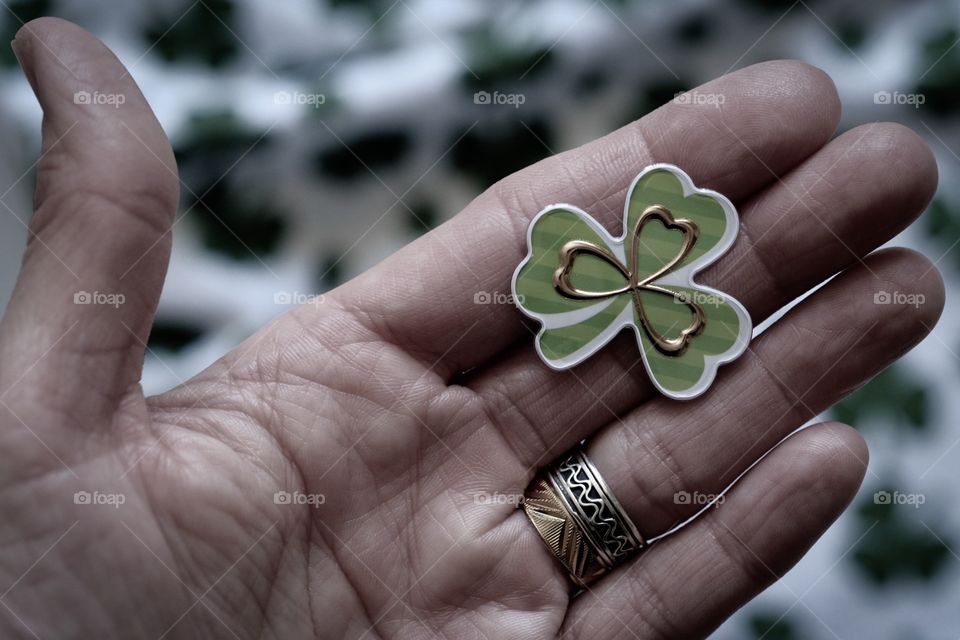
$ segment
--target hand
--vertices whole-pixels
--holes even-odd
[[[925,206],[937,185],[935,160],[917,136],[895,124],[866,124],[830,140],[841,112],[833,84],[822,72],[796,62],[773,62],[742,69],[699,89],[725,95],[723,106],[670,104],[602,139],[544,161],[495,185],[451,221],[339,289],[276,320],[190,382],[158,397],[144,398],[138,383],[147,338],[166,267],[179,190],[175,162],[165,135],[127,72],[103,44],[71,23],[41,18],[20,30],[14,47],[43,108],[43,145],[31,237],[19,281],[0,328],[2,424],[1,626],[4,638],[553,638],[646,638],[703,636],[795,563],[855,495],[868,462],[865,444],[855,431],[837,423],[819,424],[788,439],[747,474],[717,507],[571,599],[569,582],[515,502],[536,470],[588,435],[591,456],[645,536],[655,536],[698,511],[695,497],[719,492],[780,439],[860,385],[923,338],[937,320],[944,299],[940,276],[923,256],[897,249],[867,254],[903,229]],[[679,165],[700,185],[726,193],[738,203],[744,227],[734,250],[705,273],[703,280],[743,300],[756,323],[838,271],[842,273],[771,326],[701,399],[680,404],[655,395],[627,335],[572,372],[554,373],[537,360],[530,328],[511,304],[473,304],[476,292],[507,292],[510,274],[525,253],[526,224],[546,203],[575,202],[616,232],[625,189],[639,169],[658,160]],[[923,294],[922,306],[873,304],[878,291]],[[122,294],[122,304],[74,304],[77,291]],[[123,104],[75,104],[77,91],[124,95]]]

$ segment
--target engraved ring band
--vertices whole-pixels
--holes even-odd
[[[648,545],[580,446],[537,474],[525,492],[523,505],[526,514],[549,549],[565,568],[576,585],[582,587],[609,571],[619,563]]]

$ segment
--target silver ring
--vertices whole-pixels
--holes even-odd
[[[550,474],[551,483],[567,504],[580,527],[598,554],[602,562],[610,568],[646,546],[644,539],[596,468],[586,455],[582,448],[578,447],[569,455],[555,464]]]
[[[575,583],[582,587],[609,571],[630,556],[644,549],[648,545],[581,446],[540,472],[525,493],[524,509],[543,540],[566,569]]]

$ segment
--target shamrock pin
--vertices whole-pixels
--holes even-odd
[[[736,238],[739,224],[735,209],[729,200],[717,192],[696,188],[685,172],[670,164],[655,164],[644,169],[627,190],[622,237],[615,238],[586,212],[567,204],[550,205],[535,217],[528,228],[528,254],[515,271],[512,284],[514,298],[522,312],[543,324],[536,338],[536,350],[549,367],[560,370],[575,366],[598,351],[625,327],[633,327],[643,362],[654,385],[664,394],[674,399],[691,399],[703,393],[712,383],[719,365],[737,358],[746,349],[752,332],[750,316],[739,302],[727,294],[694,282],[694,276],[729,250]]]

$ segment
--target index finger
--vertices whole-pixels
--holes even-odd
[[[839,102],[834,84],[822,71],[799,62],[779,61],[751,66],[700,86],[695,93],[723,96],[723,100],[672,102],[599,140],[541,161],[497,183],[454,218],[334,293],[378,334],[404,347],[443,377],[479,365],[521,337],[531,337],[511,303],[497,304],[509,291],[510,276],[525,253],[526,225],[544,206],[567,201],[586,210],[611,231],[617,234],[626,187],[643,166],[656,162],[669,162],[684,168],[698,186],[715,189],[736,200],[744,198],[800,163],[828,141],[839,119]],[[490,303],[492,296],[474,297],[478,292],[502,292]]]

